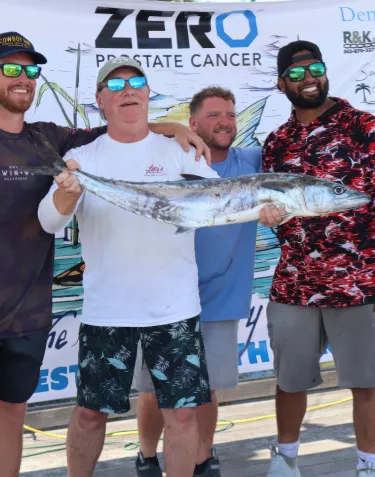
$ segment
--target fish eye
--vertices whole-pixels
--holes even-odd
[[[333,189],[335,194],[338,195],[340,195],[344,193],[344,188],[341,186],[335,186]]]

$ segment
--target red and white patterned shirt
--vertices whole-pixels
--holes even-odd
[[[307,126],[300,123],[293,112],[289,120],[267,137],[263,151],[263,171],[270,172],[299,173],[335,181],[371,195],[372,201],[367,205],[357,209],[322,217],[305,219],[295,218],[277,228],[277,233],[281,246],[281,258],[275,273],[270,293],[270,300],[281,303],[315,307],[345,307],[375,303],[375,166],[375,116],[355,109],[347,101],[336,98],[331,98],[336,104]]]

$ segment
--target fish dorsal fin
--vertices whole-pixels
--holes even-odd
[[[272,181],[266,181],[262,186],[263,189],[268,189],[283,193],[285,193],[289,190],[293,188],[293,185],[289,185],[282,182],[274,181],[270,180]]]
[[[189,181],[196,180],[201,180],[205,179],[204,177],[196,175],[190,174],[180,174],[184,179]]]

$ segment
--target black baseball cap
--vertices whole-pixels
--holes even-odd
[[[318,46],[314,43],[307,41],[299,40],[290,43],[284,46],[279,50],[277,58],[277,62],[278,76],[280,77],[285,71],[287,69],[295,63],[301,61],[309,59],[315,59],[319,61],[323,61],[322,54]],[[310,52],[302,55],[294,56],[299,52],[304,51],[306,50]]]
[[[35,51],[34,47],[29,40],[28,40],[22,35],[16,32],[6,32],[0,34],[0,59],[4,58],[11,55],[15,53],[22,52],[30,54],[33,58],[36,64],[46,64],[47,60],[44,55]]]

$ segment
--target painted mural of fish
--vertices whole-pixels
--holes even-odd
[[[186,180],[163,182],[131,182],[102,178],[78,170],[73,172],[86,190],[107,201],[130,212],[152,219],[177,226],[176,234],[187,233],[197,228],[225,225],[257,220],[262,207],[269,204],[283,208],[287,213],[284,222],[293,217],[314,217],[361,207],[370,202],[370,197],[363,193],[335,182],[300,174],[272,173],[254,174],[231,178],[213,178],[207,179],[189,175],[181,175]],[[57,175],[66,169],[64,161],[51,147],[51,163],[37,167],[26,169],[34,174]]]

